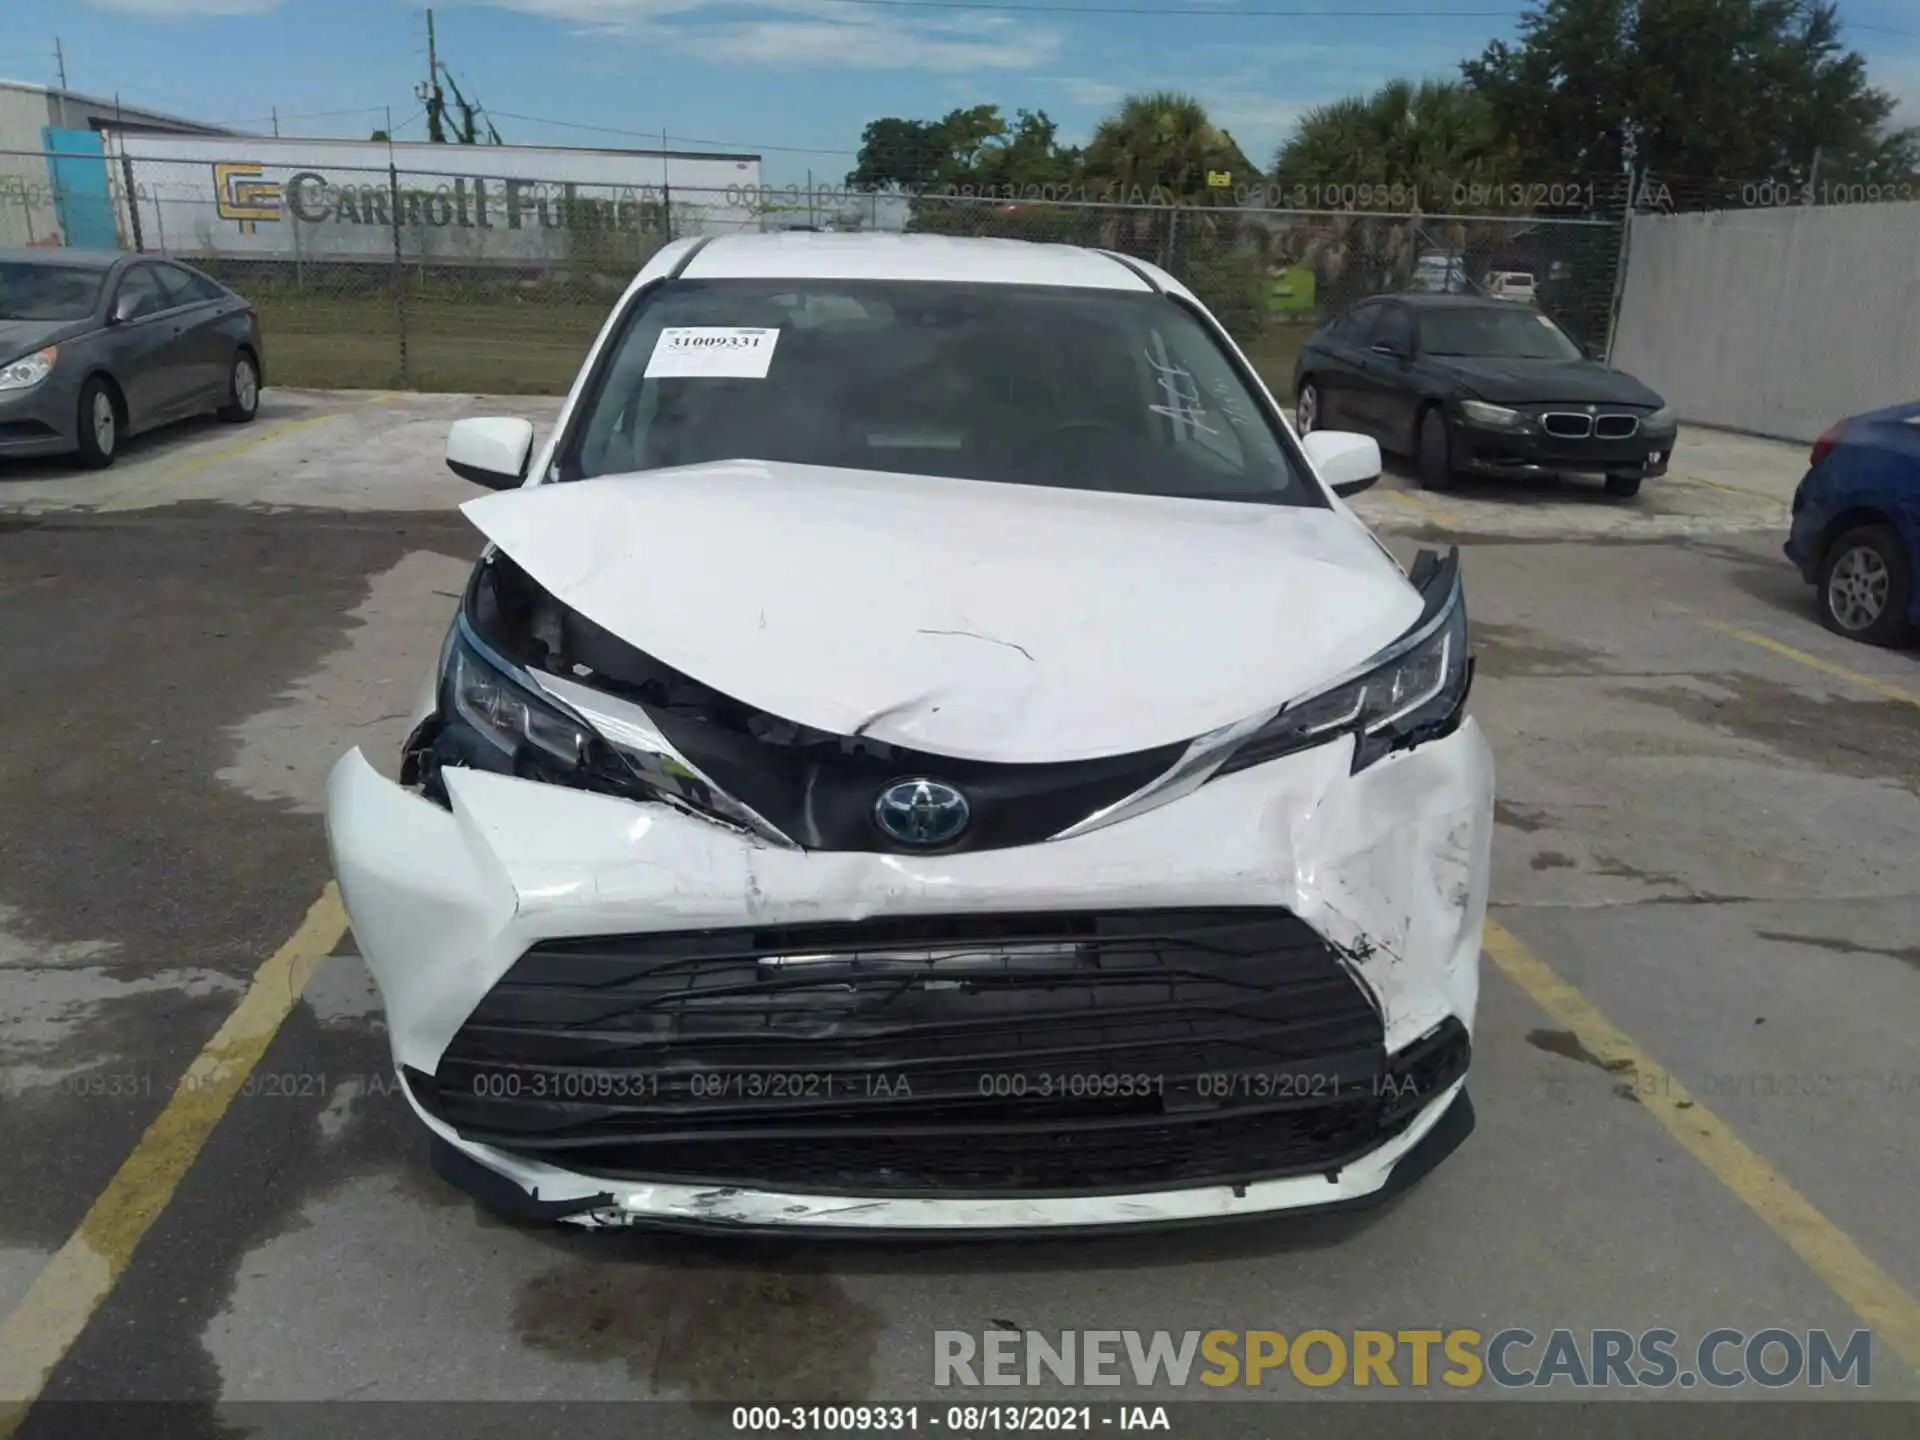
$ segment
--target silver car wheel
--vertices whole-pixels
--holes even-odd
[[[257,405],[258,393],[258,381],[252,362],[247,356],[241,355],[235,360],[232,389],[235,401],[241,411],[251,413]]]
[[[1882,557],[1869,546],[1856,546],[1845,553],[1834,564],[1828,578],[1828,604],[1836,621],[1845,631],[1858,632],[1871,628],[1885,611],[1891,583],[1890,573]]]
[[[1297,399],[1296,414],[1296,426],[1299,434],[1303,435],[1311,433],[1317,423],[1318,413],[1318,402],[1317,389],[1313,384],[1309,383],[1302,386]]]
[[[116,441],[117,418],[111,397],[103,391],[97,391],[92,398],[91,424],[96,445],[101,455],[109,455],[113,453]]]

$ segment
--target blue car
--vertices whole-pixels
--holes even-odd
[[[1809,469],[1793,496],[1791,533],[1784,552],[1817,589],[1819,615],[1825,627],[1848,638],[1884,646],[1900,646],[1920,619],[1920,594],[1913,581],[1920,551],[1920,402],[1871,412],[1839,422],[1815,441]]]

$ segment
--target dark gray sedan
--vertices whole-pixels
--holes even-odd
[[[257,411],[262,380],[262,348],[257,314],[247,301],[208,276],[177,262],[132,253],[0,248],[0,457],[73,453],[87,468],[110,466],[124,437],[210,410],[231,423],[250,421]]]

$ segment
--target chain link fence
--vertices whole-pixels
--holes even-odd
[[[1560,197],[1469,196],[1476,213],[1259,207],[1236,195],[1208,205],[1177,204],[1161,197],[1013,199],[964,193],[877,196],[838,187],[735,186],[722,190],[454,178],[388,168],[261,179],[259,166],[121,160],[109,166],[115,222],[122,247],[181,258],[231,285],[259,309],[274,384],[504,393],[564,393],[615,299],[658,248],[679,237],[801,228],[984,236],[1094,246],[1152,262],[1182,279],[1219,317],[1274,385],[1288,385],[1294,352],[1318,324],[1365,296],[1391,291],[1481,292],[1500,271],[1532,276],[1534,300],[1582,343],[1606,344],[1618,297],[1627,182],[1584,189],[1576,206]],[[30,228],[25,244],[59,243],[59,196],[8,195],[6,166],[0,164],[0,240]]]
[[[1350,210],[981,200],[962,196],[924,196],[915,198],[907,229],[933,233],[994,236],[1097,247],[1154,263],[1182,280],[1218,317],[1273,385],[1289,385],[1293,356],[1317,326],[1368,296],[1391,292],[1487,293],[1497,273],[1530,276],[1534,301],[1582,343],[1604,348],[1616,306],[1624,227],[1621,215],[1448,214]]]

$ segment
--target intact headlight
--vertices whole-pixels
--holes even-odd
[[[1525,424],[1527,417],[1521,412],[1510,408],[1476,400],[1462,400],[1461,405],[1462,414],[1472,423],[1493,428],[1517,428]]]
[[[1642,422],[1642,430],[1661,430],[1673,428],[1676,423],[1676,415],[1670,406],[1662,406],[1645,417]]]
[[[57,358],[57,347],[50,346],[0,367],[0,392],[18,391],[31,388],[39,384],[51,373]]]
[[[1448,733],[1457,726],[1471,681],[1471,662],[1466,611],[1457,568],[1442,595],[1409,633],[1334,685],[1285,705],[1276,716],[1241,742],[1213,774],[1224,775],[1348,735],[1354,736],[1353,771],[1358,771],[1393,752]]]

